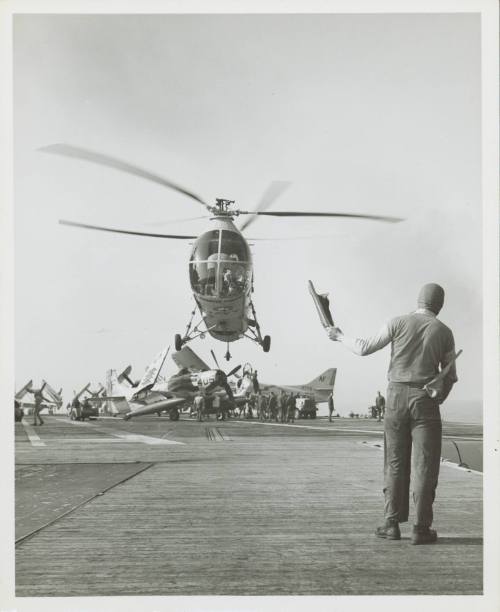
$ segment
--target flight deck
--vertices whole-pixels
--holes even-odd
[[[402,525],[401,541],[380,540],[373,533],[382,520],[383,424],[369,419],[317,419],[285,424],[240,419],[196,421],[183,416],[175,423],[165,417],[145,416],[128,421],[110,417],[87,422],[72,421],[65,417],[47,416],[43,426],[33,427],[26,418],[15,425],[16,467],[16,597],[135,595],[354,595],[481,594],[483,545],[482,514],[482,476],[475,451],[482,443],[482,426],[444,424],[443,461],[434,509],[439,541],[430,547],[410,545],[411,522]]]

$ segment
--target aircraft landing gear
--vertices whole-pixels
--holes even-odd
[[[271,344],[271,338],[269,335],[265,335],[263,339],[262,344],[263,351],[266,353],[269,352]]]
[[[232,357],[229,350],[229,342],[227,345],[227,350],[225,354],[225,357],[226,361],[229,361],[231,358]]]
[[[169,412],[169,418],[171,421],[175,421],[179,420],[179,412],[177,408],[171,408]]]

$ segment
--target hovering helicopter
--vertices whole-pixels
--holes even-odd
[[[281,194],[290,183],[284,182],[272,182],[254,211],[245,211],[234,208],[235,200],[217,198],[214,205],[210,205],[196,194],[164,178],[121,160],[75,146],[64,144],[54,144],[39,149],[44,152],[70,157],[102,165],[135,175],[181,193],[202,205],[209,212],[210,226],[199,236],[142,232],[105,227],[61,220],[61,224],[88,229],[155,238],[194,240],[189,263],[190,284],[201,319],[193,325],[196,308],[192,311],[185,333],[175,335],[175,348],[178,352],[187,343],[197,337],[204,338],[207,333],[216,339],[227,343],[226,360],[230,360],[229,344],[243,337],[249,338],[261,346],[266,353],[270,350],[271,340],[269,335],[262,335],[252,298],[254,289],[252,259],[248,243],[242,233],[259,215],[282,217],[334,217],[364,219],[397,223],[403,219],[391,217],[349,213],[298,211],[270,211],[266,210]],[[233,220],[240,215],[252,215],[238,230]]]

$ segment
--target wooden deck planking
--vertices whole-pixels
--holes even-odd
[[[414,547],[409,544],[409,525],[404,526],[402,542],[381,541],[371,534],[382,517],[381,473],[383,453],[355,438],[308,435],[291,436],[290,431],[259,437],[260,427],[216,426],[233,440],[219,443],[199,439],[190,446],[161,448],[133,446],[134,459],[158,461],[157,465],[99,497],[22,544],[16,551],[17,596],[118,595],[204,595],[479,594],[482,590],[482,529],[481,518],[482,476],[443,466],[435,508],[437,528],[441,537],[438,545]],[[94,460],[119,460],[131,452],[130,446],[114,444],[107,450],[100,445],[92,449]],[[39,456],[58,451],[60,461],[74,450],[35,448]]]

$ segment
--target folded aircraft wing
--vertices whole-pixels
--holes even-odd
[[[136,394],[139,394],[141,391],[152,388],[156,382],[159,374],[162,368],[170,348],[169,346],[163,349],[155,358],[151,364],[149,365],[144,374],[136,389]]]
[[[192,371],[205,371],[210,369],[208,365],[188,346],[184,346],[180,351],[173,353],[172,358],[176,364],[180,369],[186,368]]]
[[[42,378],[42,382],[44,385],[45,389],[50,397],[53,399],[56,404],[62,405],[62,398],[60,394],[54,389],[44,380]]]
[[[30,379],[15,395],[16,400],[21,400],[31,387],[33,383],[33,379]]]

